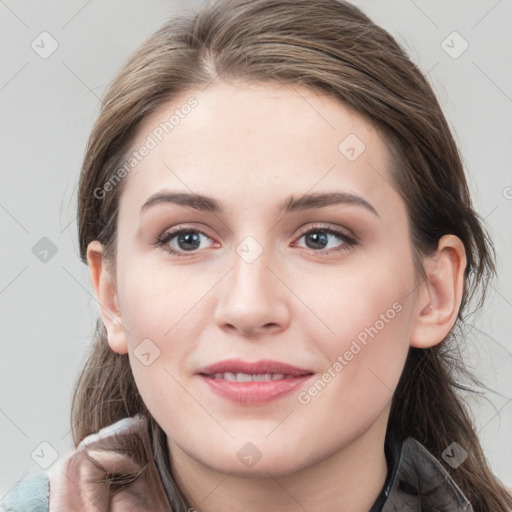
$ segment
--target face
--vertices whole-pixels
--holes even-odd
[[[217,83],[203,90],[183,94],[146,119],[132,148],[151,147],[126,177],[119,207],[117,258],[117,303],[125,335],[110,345],[118,352],[128,352],[137,386],[149,410],[167,434],[171,446],[212,469],[240,474],[282,474],[316,463],[349,446],[375,425],[385,425],[392,395],[405,362],[415,305],[415,275],[406,206],[393,187],[386,144],[375,128],[337,100],[297,86]],[[176,193],[208,196],[209,201],[188,200],[186,205],[163,195]],[[175,113],[173,128],[162,132],[162,127]],[[193,108],[182,108],[192,95],[196,99]],[[205,368],[229,360],[224,367]],[[256,364],[265,360],[274,361],[274,365]]]

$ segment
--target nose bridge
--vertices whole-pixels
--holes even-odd
[[[279,281],[273,273],[272,269],[276,258],[271,249],[264,247],[264,243],[257,240],[252,236],[246,236],[236,247],[231,262],[232,269],[224,284],[225,288],[217,305],[216,320],[220,327],[229,325],[245,333],[255,333],[263,327],[283,327],[286,322],[287,307],[284,303],[283,291],[279,285]]]
[[[263,240],[258,241],[254,236],[250,235],[244,238],[235,248],[235,255],[233,255],[233,269],[231,279],[231,295],[238,301],[243,301],[239,305],[248,310],[249,306],[255,310],[259,307],[263,309],[265,303],[270,300],[269,279],[271,273],[268,266],[272,266],[273,257],[271,253],[272,251]]]
[[[246,236],[238,245],[235,249],[236,256],[233,257],[233,270],[232,283],[237,293],[243,292],[247,292],[254,297],[261,295],[266,295],[265,289],[268,284],[268,279],[269,267],[272,263],[272,258],[271,251],[268,246],[264,248],[263,244],[259,242],[252,236]]]

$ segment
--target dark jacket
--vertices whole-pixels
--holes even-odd
[[[99,512],[115,510],[172,512],[173,482],[168,465],[156,462],[153,440],[146,419],[140,416],[121,420],[85,438],[72,453],[55,464],[45,473],[29,477],[17,484],[0,502],[0,512],[55,512],[92,511]],[[418,442],[411,437],[402,442],[396,439],[386,439],[386,456],[388,463],[388,476],[385,485],[370,512],[473,512],[472,506],[438,461]],[[121,473],[134,475],[127,481],[115,476]]]

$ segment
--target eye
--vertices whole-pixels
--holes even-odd
[[[305,238],[306,244],[305,248],[321,254],[328,254],[339,251],[348,250],[358,244],[357,240],[340,229],[337,229],[324,225],[309,227],[308,231],[303,231],[299,239]],[[173,255],[182,256],[193,255],[201,249],[201,242],[207,240],[211,240],[211,238],[203,232],[193,228],[181,228],[177,228],[163,233],[154,239],[154,245],[161,247],[167,252]],[[330,241],[334,241],[334,247],[329,247]],[[339,242],[336,244],[336,238]]]
[[[162,247],[168,252],[174,255],[181,256],[185,256],[187,252],[192,252],[198,250],[201,243],[202,239],[207,239],[212,240],[204,233],[192,228],[183,228],[165,232],[164,232],[155,239],[155,245]]]
[[[303,233],[298,240],[305,238],[306,248],[311,249],[322,254],[329,254],[331,253],[350,249],[358,244],[357,240],[343,231],[335,228],[320,225],[318,226],[314,226]],[[334,246],[329,247],[330,241],[333,241]],[[336,244],[336,239],[342,243]]]

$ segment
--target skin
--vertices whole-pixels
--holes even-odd
[[[129,354],[135,381],[149,410],[167,434],[173,473],[190,504],[202,512],[247,510],[368,512],[387,477],[384,440],[392,395],[401,374],[409,346],[426,348],[441,342],[454,324],[461,299],[465,256],[463,244],[452,234],[441,238],[437,252],[423,260],[427,278],[422,281],[414,265],[405,203],[393,187],[386,143],[374,127],[338,100],[297,86],[216,82],[202,91],[187,92],[153,113],[140,127],[135,148],[193,94],[199,104],[128,175],[120,198],[116,276],[108,270],[99,242],[91,242],[87,251],[92,281],[108,333],[111,350]],[[298,392],[307,391],[312,382],[273,402],[256,406],[240,405],[213,394],[196,373],[205,365],[236,356],[249,362],[268,357],[314,371],[313,383],[351,346],[352,341],[398,302],[400,310],[307,405],[299,402]],[[334,191],[356,194],[372,205],[377,214],[357,204],[338,204],[279,215],[277,207],[287,196]],[[211,195],[227,209],[224,216],[171,204],[157,204],[140,215],[140,209],[149,196],[162,189]],[[158,235],[178,225],[203,232],[198,250],[179,243],[176,236],[169,244],[185,256],[174,256],[152,243]],[[315,246],[304,233],[318,233],[318,225],[335,228],[359,240],[353,247],[335,235],[328,235],[328,246]],[[365,144],[365,150],[352,162],[337,147],[351,133]],[[161,354],[147,367],[133,353],[143,339],[150,339]],[[250,235],[263,250],[251,264],[237,254],[237,246]],[[256,446],[262,457],[249,468],[236,455],[249,441]]]

